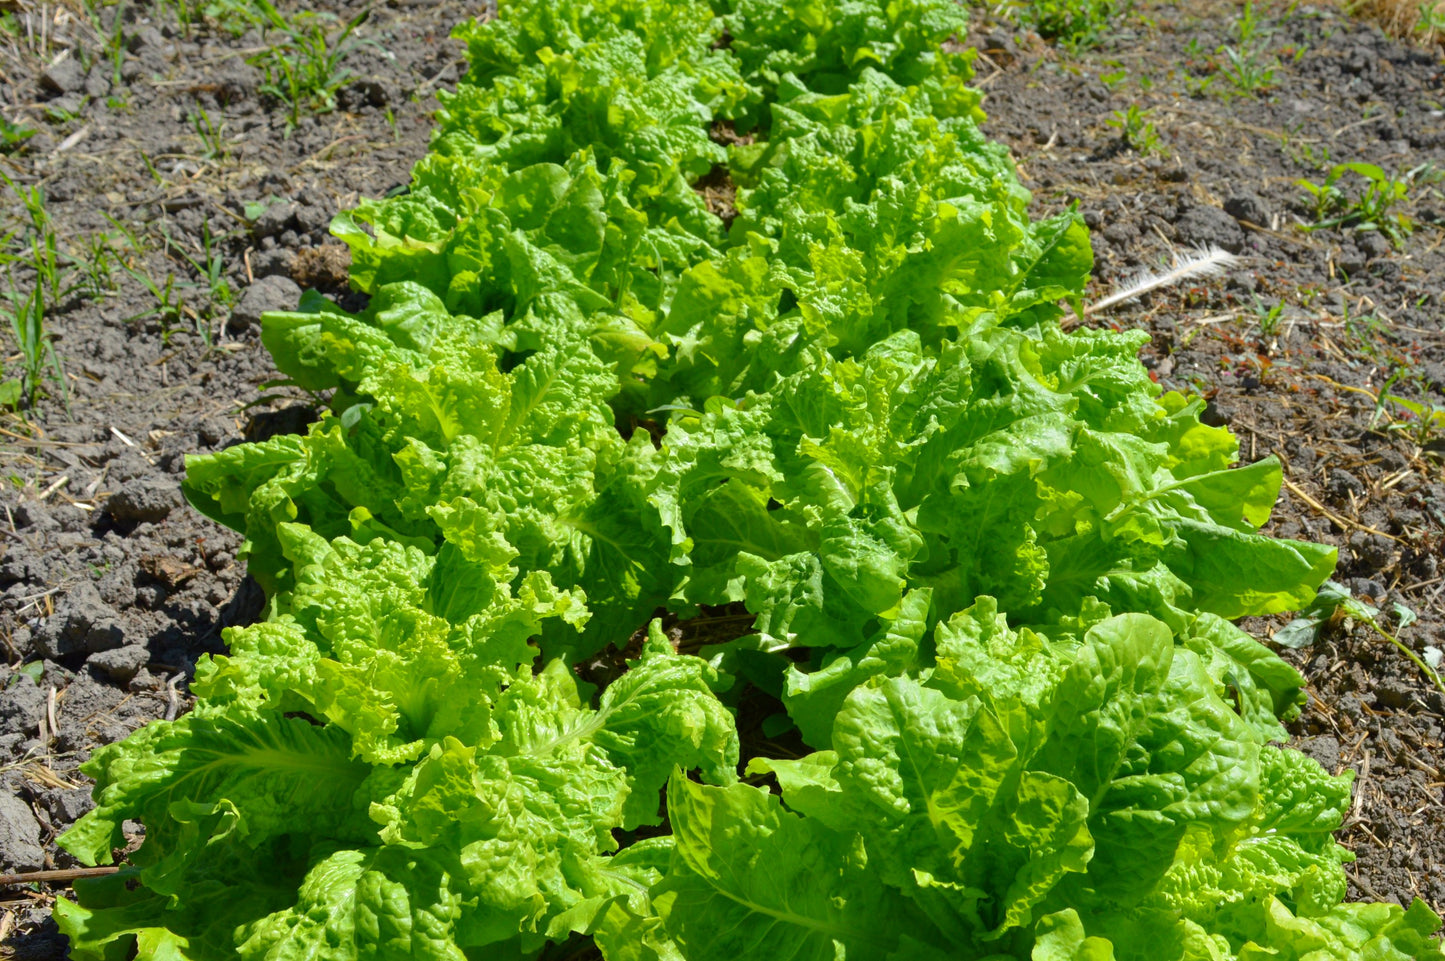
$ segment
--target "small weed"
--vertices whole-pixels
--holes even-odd
[[[1157,130],[1149,117],[1152,111],[1147,108],[1142,110],[1136,105],[1131,104],[1126,111],[1115,111],[1108,121],[1108,125],[1120,131],[1120,137],[1127,146],[1142,156],[1161,154],[1166,152]]]
[[[199,7],[199,14],[219,30],[237,38],[253,27],[263,27],[266,21],[255,5],[247,0],[210,0]]]
[[[1435,668],[1399,638],[1399,633],[1418,620],[1415,612],[1397,602],[1392,606],[1398,628],[1392,633],[1382,624],[1382,611],[1356,598],[1346,588],[1330,580],[1322,586],[1316,599],[1293,620],[1275,633],[1272,639],[1278,644],[1294,649],[1308,647],[1315,643],[1327,628],[1348,620],[1367,625],[1405,655],[1438,690],[1445,694],[1445,682]]]
[[[62,398],[69,409],[68,391],[60,358],[53,345],[54,335],[46,326],[47,304],[69,295],[72,289],[62,286],[62,279],[68,268],[61,266],[57,239],[46,208],[43,190],[38,186],[22,187],[0,171],[0,178],[20,200],[30,220],[29,237],[19,243],[19,253],[14,253],[13,234],[7,235],[0,244],[0,264],[10,267],[8,288],[4,293],[5,304],[0,307],[20,351],[21,377],[0,386],[0,398],[10,407],[35,406],[47,376],[59,384]],[[17,267],[35,278],[27,294],[16,282]]]
[[[367,19],[368,11],[364,11],[346,23],[334,40],[330,37],[326,22],[335,18],[327,14],[301,13],[296,16],[294,22],[286,20],[268,0],[253,0],[265,17],[264,26],[283,37],[264,52],[246,61],[263,72],[263,81],[259,90],[288,106],[288,132],[297,125],[303,112],[324,113],[335,110],[335,94],[351,77],[351,73],[341,67],[341,61],[362,42],[353,38],[353,32]]]
[[[1109,72],[1100,75],[1100,81],[1111,91],[1116,89],[1128,78],[1128,70],[1119,61],[1107,61],[1105,65],[1111,68]]]
[[[27,296],[12,286],[7,293],[8,306],[0,307],[0,312],[5,315],[21,353],[21,368],[20,389],[11,391],[17,402],[23,397],[26,406],[34,408],[47,373],[52,373],[64,392],[65,386],[63,370],[53,346],[53,334],[46,329],[44,290],[38,283]]]
[[[169,182],[159,170],[155,167],[154,163],[148,155],[143,151],[138,151],[138,156],[146,169],[159,186],[169,186]]]
[[[1256,15],[1253,0],[1246,0],[1240,16],[1235,25],[1237,39],[1241,47],[1251,47],[1265,39],[1266,33]]]
[[[83,237],[83,250],[68,255],[71,265],[80,271],[83,279],[83,292],[93,300],[99,300],[115,288],[113,273],[114,261],[114,252],[111,245],[113,238],[111,234],[97,233]]]
[[[1351,312],[1349,302],[1345,300],[1342,305],[1343,315],[1344,340],[1349,350],[1383,363],[1387,362],[1381,341],[1388,336],[1389,323],[1379,315],[1375,313],[1360,314]]]
[[[95,35],[103,41],[102,55],[111,65],[111,86],[118,89],[123,87],[122,67],[126,54],[126,46],[124,33],[125,21],[120,8],[116,9],[111,28],[107,31],[100,16],[101,3],[91,0],[86,0],[84,7]]]
[[[157,282],[147,269],[130,264],[123,259],[119,261],[122,270],[144,289],[155,302],[154,306],[124,318],[123,322],[127,324],[154,317],[161,326],[163,343],[168,344],[174,329],[186,314],[187,309],[177,290],[174,275],[169,273],[163,282]],[[143,255],[144,249],[142,242],[135,232],[107,213],[108,220],[136,255]]]
[[[229,146],[223,135],[225,124],[223,120],[218,126],[202,105],[197,101],[187,116],[193,130],[201,141],[203,148],[201,158],[207,161],[225,161],[229,156]]]
[[[226,313],[235,304],[235,293],[224,274],[225,261],[207,225],[202,226],[201,256],[196,257],[177,251],[197,273],[205,284],[209,305],[204,315],[192,314],[195,331],[202,340],[208,353],[213,347],[212,325],[217,315]]]
[[[123,265],[123,269],[155,299],[155,306],[124,318],[126,324],[154,317],[161,326],[163,344],[168,345],[175,328],[187,314],[187,308],[177,289],[174,274],[168,273],[163,283],[157,283],[150,274],[129,265]]]
[[[1416,447],[1425,449],[1438,434],[1445,433],[1445,405],[1420,403],[1394,394],[1386,394],[1382,392],[1382,399],[1401,408],[1404,414],[1390,423],[1388,429],[1406,432]]]
[[[1427,43],[1435,41],[1445,32],[1445,7],[1432,0],[1418,4],[1418,19],[1412,31],[1416,37]]]
[[[47,106],[45,109],[45,116],[46,120],[55,125],[62,125],[80,119],[80,114],[64,108],[55,106]]]
[[[1368,429],[1373,430],[1386,413],[1386,406],[1390,391],[1406,372],[1403,368],[1397,367],[1388,378],[1375,397],[1375,406],[1368,424]]]
[[[1280,300],[1272,305],[1268,305],[1256,296],[1254,300],[1253,309],[1262,335],[1266,337],[1273,337],[1278,330],[1282,314],[1286,304],[1284,300]]]
[[[1224,78],[1236,94],[1252,96],[1272,86],[1275,73],[1280,65],[1277,58],[1266,53],[1267,34],[1256,14],[1253,0],[1246,0],[1235,28],[1235,44],[1221,45],[1215,53],[1225,59],[1217,74]]]
[[[1346,163],[1333,166],[1322,183],[1300,180],[1295,183],[1309,194],[1315,221],[1308,229],[1343,228],[1364,231],[1379,231],[1398,248],[1413,231],[1413,221],[1395,208],[1406,199],[1411,185],[1418,178],[1433,171],[1427,166],[1418,167],[1396,178],[1389,175],[1377,165],[1362,163]],[[1360,189],[1352,194],[1340,186],[1347,173],[1360,177]]]
[[[1227,45],[1220,48],[1220,52],[1226,57],[1227,63],[1220,71],[1220,75],[1226,79],[1239,94],[1252,95],[1272,86],[1275,72],[1278,67],[1278,60],[1264,61],[1257,50],[1248,47],[1242,51]]]
[[[1132,2],[1113,0],[1032,0],[1020,8],[1020,18],[1045,38],[1057,41],[1072,49],[1083,49],[1101,45],[1116,19],[1132,10]]]
[[[153,305],[123,319],[126,324],[153,318],[160,325],[163,344],[168,345],[175,334],[189,325],[201,340],[208,353],[213,347],[213,319],[234,303],[234,292],[224,274],[225,261],[216,238],[207,225],[203,225],[201,241],[194,252],[188,251],[183,243],[161,227],[163,252],[195,274],[199,281],[188,280],[168,271],[163,281],[142,266],[119,260],[121,269],[149,294]],[[113,218],[108,218],[120,236],[136,254],[143,254],[142,242],[135,232]]]
[[[1328,168],[1331,163],[1331,151],[1327,144],[1294,139],[1287,130],[1281,139],[1281,147],[1286,156],[1298,165],[1321,170]]]
[[[0,176],[21,200],[30,222],[31,232],[28,256],[20,259],[35,271],[38,283],[48,285],[51,302],[59,302],[70,290],[62,290],[62,281],[64,274],[60,261],[58,239],[52,225],[43,190],[40,186],[22,187],[0,172]]]
[[[12,122],[0,115],[0,153],[10,153],[16,150],[38,131],[33,128],[28,128]]]

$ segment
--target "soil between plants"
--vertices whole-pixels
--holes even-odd
[[[115,24],[94,31],[61,4],[24,6],[39,38],[12,45],[0,72],[3,114],[41,131],[0,163],[17,184],[42,184],[61,246],[81,256],[95,237],[112,252],[112,274],[70,294],[50,315],[69,393],[0,420],[0,656],[0,872],[76,867],[53,840],[90,806],[88,781],[75,769],[91,752],[154,719],[184,713],[196,658],[223,650],[221,629],[259,617],[265,600],[234,557],[240,537],[201,518],[178,495],[185,455],[302,429],[317,415],[311,398],[281,386],[258,337],[258,313],[292,306],[304,286],[345,302],[346,252],[325,231],[334,212],[399,185],[425,149],[436,93],[459,77],[461,47],[446,34],[467,11],[422,0],[377,4],[361,28],[334,111],[289,126],[286,109],[260,92],[261,72],[245,63],[262,39],[135,18],[119,24],[126,46],[117,86],[102,49]],[[1339,546],[1339,580],[1398,624],[1395,603],[1419,615],[1399,636],[1416,651],[1445,646],[1445,425],[1430,430],[1380,394],[1445,407],[1443,195],[1422,171],[1398,208],[1415,226],[1398,249],[1376,231],[1299,229],[1312,216],[1298,179],[1321,182],[1330,163],[1371,162],[1394,174],[1445,161],[1445,77],[1438,53],[1403,45],[1329,7],[1275,8],[1265,20],[1260,56],[1277,64],[1269,87],[1249,94],[1229,84],[1220,46],[1238,42],[1231,4],[1144,4],[1097,49],[1070,53],[1007,21],[980,16],[965,43],[980,50],[977,83],[987,92],[985,133],[1011,147],[1040,217],[1077,203],[1092,228],[1097,264],[1089,301],[1197,246],[1218,245],[1241,258],[1224,276],[1190,282],[1084,318],[1083,323],[1149,331],[1142,357],[1162,386],[1207,397],[1211,420],[1237,433],[1245,460],[1279,456],[1288,482],[1268,532]],[[1354,852],[1351,897],[1445,905],[1445,700],[1406,658],[1366,627],[1334,624],[1314,647],[1286,654],[1309,678],[1310,704],[1292,728],[1295,744],[1333,771],[1356,771],[1356,802],[1340,839]],[[0,955],[59,959],[66,951],[48,913],[63,884],[0,890]],[[1145,157],[1112,124],[1132,105],[1148,110],[1160,151]],[[23,225],[25,212],[12,191],[0,205],[0,236]],[[232,300],[202,273],[208,235]],[[309,7],[348,19],[364,6],[332,0]],[[94,65],[79,75],[52,67],[61,53]],[[1278,617],[1246,625],[1266,637],[1286,621]]]

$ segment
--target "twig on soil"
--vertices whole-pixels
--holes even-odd
[[[1210,326],[1221,323],[1237,320],[1244,316],[1244,309],[1236,309],[1225,313],[1213,315],[1199,319],[1190,318],[1185,322],[1197,326]]]
[[[1355,128],[1384,120],[1388,118],[1392,118],[1393,114],[1388,113],[1369,117],[1356,121],[1341,127],[1331,133],[1330,138],[1334,139],[1338,138],[1341,134]]]
[[[52,156],[67,151],[78,144],[88,136],[91,130],[91,125],[87,124],[67,137],[51,151]]]
[[[103,867],[68,869],[46,870],[0,875],[0,886],[23,885],[34,883],[67,883],[81,879],[107,876],[116,873],[121,869],[117,866],[101,866]]]
[[[60,488],[69,483],[70,478],[69,475],[63,475],[51,484],[42,492],[36,497],[37,502],[42,502],[46,500]]]
[[[1357,820],[1365,799],[1365,792],[1363,788],[1369,777],[1371,761],[1371,752],[1367,749],[1363,752],[1361,766],[1355,784],[1355,796],[1349,820]]]
[[[54,685],[49,685],[47,691],[46,716],[49,724],[50,736],[53,738],[58,731],[58,726],[56,714],[56,691]],[[49,739],[45,739],[45,744],[48,751],[49,743]]]
[[[1349,519],[1331,510],[1305,492],[1286,477],[1282,483],[1288,490],[1313,509],[1342,528],[1348,530],[1356,530],[1381,536],[1399,543],[1403,542],[1401,538]]]
[[[1310,249],[1321,249],[1319,244],[1299,238],[1244,220],[1237,221],[1241,227],[1290,243]]]
[[[167,707],[163,720],[172,721],[176,719],[179,709],[179,697],[176,685],[183,679],[183,674],[178,672],[168,679],[166,686],[167,692]]]
[[[1349,880],[1355,884],[1362,892],[1375,901],[1383,901],[1388,900],[1377,892],[1356,873],[1349,874]]]
[[[84,786],[65,779],[57,772],[50,768],[46,762],[37,758],[33,758],[13,769],[18,769],[28,778],[48,788],[61,788],[72,789]]]
[[[1407,762],[1421,771],[1438,779],[1441,775],[1439,770],[1418,759],[1413,753],[1405,753],[1403,756]]]

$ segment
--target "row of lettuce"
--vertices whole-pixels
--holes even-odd
[[[371,306],[352,316],[317,298],[265,319],[264,343],[297,385],[331,394],[331,411],[309,431],[190,460],[186,490],[196,507],[246,534],[246,559],[271,599],[265,622],[228,632],[230,654],[198,665],[195,710],[95,754],[96,806],[61,842],[87,863],[108,863],[128,818],[145,823],[146,841],[117,876],[84,883],[55,909],[76,959],[450,959],[563,957],[589,937],[608,961],[728,959],[1397,959],[1442,957],[1428,907],[1344,903],[1346,853],[1331,839],[1349,806],[1349,781],[1274,743],[1302,699],[1300,676],[1230,620],[1301,607],[1335,566],[1332,550],[1259,536],[1281,484],[1274,462],[1234,469],[1236,442],[1179,395],[1161,395],[1137,360],[1138,335],[1060,328],[1060,300],[1078,299],[1092,263],[1087,232],[1072,214],[1034,224],[1006,151],[981,137],[960,5],[930,0],[514,0],[495,19],[461,26],[472,63],[405,195],[363,204],[335,221]],[[695,653],[680,653],[655,614],[741,625]],[[625,671],[599,692],[578,669],[644,635]],[[776,707],[744,751],[736,715],[757,702]]]

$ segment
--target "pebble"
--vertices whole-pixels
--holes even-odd
[[[228,323],[228,328],[234,332],[241,332],[250,327],[259,326],[262,314],[272,311],[282,311],[295,309],[302,291],[295,282],[284,276],[274,275],[262,278],[246,289],[236,306]]]

